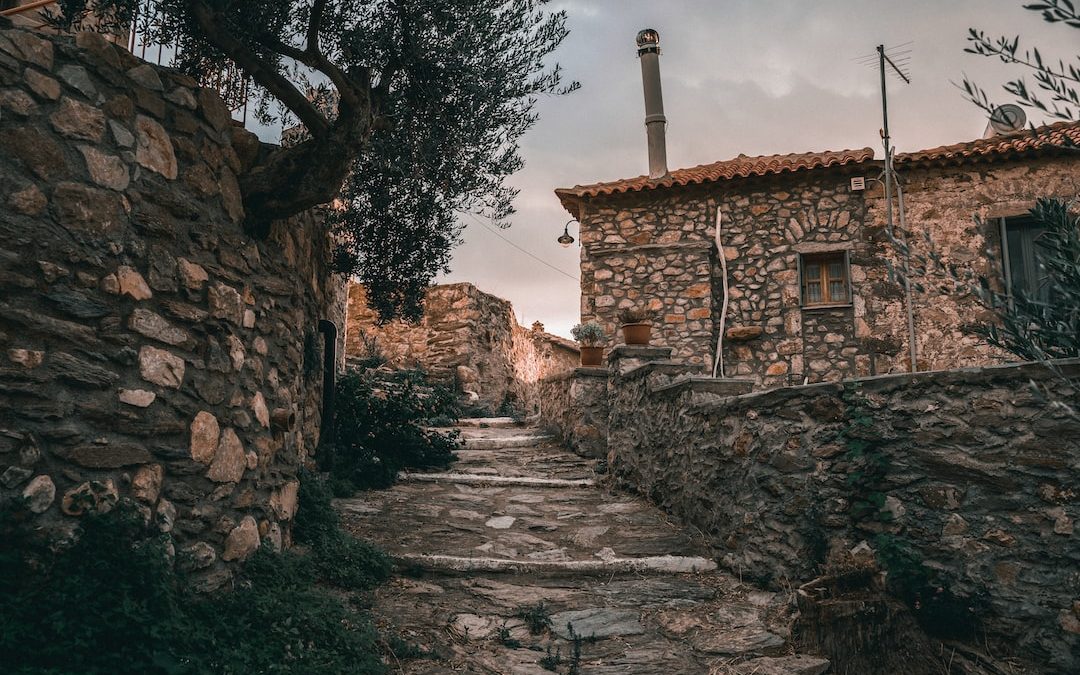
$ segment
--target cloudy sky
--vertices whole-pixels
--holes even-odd
[[[569,76],[581,82],[582,89],[568,96],[545,98],[539,105],[541,120],[521,141],[526,167],[512,181],[521,191],[512,228],[497,233],[552,266],[546,266],[496,236],[482,222],[466,217],[465,243],[455,251],[452,272],[439,281],[471,281],[485,291],[511,300],[524,326],[540,319],[551,332],[566,335],[579,316],[578,247],[563,250],[555,241],[569,217],[553,194],[554,188],[641,175],[647,171],[642,90],[633,38],[639,29],[652,26],[661,33],[661,67],[668,128],[668,156],[671,169],[726,159],[735,156],[870,147],[882,154],[878,132],[881,125],[878,73],[855,62],[880,44],[895,45],[912,41],[911,86],[890,80],[890,128],[897,148],[904,152],[980,137],[986,121],[953,84],[968,74],[994,94],[1011,72],[998,62],[963,53],[967,28],[975,26],[995,35],[1020,33],[1046,52],[1064,57],[1076,52],[1075,30],[1043,23],[1039,15],[1022,9],[1020,0],[678,0],[575,0],[552,3],[568,13],[571,33],[556,55]]]

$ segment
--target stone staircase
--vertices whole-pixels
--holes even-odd
[[[451,470],[440,473],[406,473],[393,488],[337,501],[345,525],[352,533],[376,543],[394,557],[401,574],[377,592],[373,611],[383,630],[429,653],[428,658],[391,658],[391,671],[405,673],[675,673],[814,675],[827,671],[828,661],[795,653],[789,644],[790,597],[757,589],[719,571],[699,537],[669,521],[664,514],[636,496],[605,490],[594,460],[586,460],[562,449],[548,435],[505,418],[462,421],[465,444]],[[525,615],[545,629],[531,632]]]

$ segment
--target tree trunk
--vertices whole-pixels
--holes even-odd
[[[246,228],[253,236],[264,237],[268,234],[271,223],[317,206],[329,203],[338,195],[355,159],[363,149],[366,133],[358,129],[335,125],[324,137],[311,138],[295,146],[277,148],[238,178],[246,216]]]

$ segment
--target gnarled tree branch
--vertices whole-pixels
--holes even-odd
[[[299,90],[271,64],[262,59],[251,49],[235,38],[221,26],[221,19],[208,4],[200,0],[187,0],[186,5],[206,39],[240,67],[251,78],[284,104],[290,111],[294,113],[313,135],[325,132],[328,125],[327,121],[303,93]]]

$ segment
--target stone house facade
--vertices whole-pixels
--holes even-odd
[[[235,124],[218,93],[173,70],[147,64],[93,32],[58,38],[8,27],[0,35],[0,502],[23,502],[39,530],[65,538],[87,511],[106,511],[125,499],[171,540],[178,566],[202,589],[227,584],[234,566],[265,541],[278,548],[289,545],[301,466],[312,461],[324,416],[323,393],[333,375],[323,356],[344,314],[344,283],[331,275],[331,245],[317,211],[273,224],[266,239],[247,234],[237,179],[265,149],[254,135]]]
[[[454,387],[476,403],[494,411],[507,405],[524,414],[536,414],[539,404],[538,381],[552,375],[572,370],[580,362],[576,343],[545,332],[539,322],[528,329],[519,325],[510,302],[479,290],[471,283],[433,285],[426,293],[422,320],[414,324],[397,320],[380,325],[376,313],[367,306],[365,289],[360,283],[349,286],[345,341],[347,358],[362,358],[375,352],[396,367],[420,367],[439,381]]]
[[[1006,358],[964,333],[964,325],[981,319],[975,299],[941,287],[943,279],[921,278],[908,303],[904,288],[889,271],[904,265],[886,230],[885,201],[879,177],[884,167],[869,147],[859,150],[738,158],[672,172],[657,181],[644,177],[555,190],[563,205],[581,224],[581,320],[599,322],[617,345],[619,309],[642,305],[656,312],[654,343],[672,348],[674,358],[711,369],[720,332],[725,268],[729,298],[724,319],[723,375],[750,379],[764,388],[910,370],[907,306],[914,316],[918,370],[993,364]],[[924,252],[929,239],[944,261],[995,281],[1002,274],[1002,233],[1023,230],[1023,216],[1040,195],[1074,199],[1080,192],[1080,160],[1064,145],[1080,141],[1079,123],[1059,123],[1049,127],[895,156],[894,163],[905,198],[906,232],[895,217],[894,234]]]

